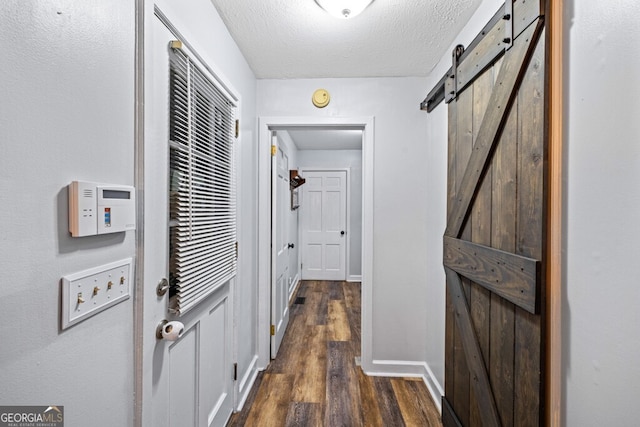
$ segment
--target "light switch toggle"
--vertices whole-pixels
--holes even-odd
[[[61,316],[61,329],[65,329],[112,306],[130,298],[132,277],[133,277],[133,258],[127,258],[75,273],[63,276],[61,286],[62,299]]]

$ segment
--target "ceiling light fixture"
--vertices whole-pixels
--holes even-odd
[[[345,19],[351,18],[356,16],[366,9],[374,0],[315,0],[320,7],[330,14],[338,18]]]

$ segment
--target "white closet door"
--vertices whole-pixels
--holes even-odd
[[[347,173],[343,170],[337,171],[305,171],[304,176],[306,182],[301,188],[303,192],[300,215],[301,219],[302,259],[302,280],[346,280],[346,185]]]

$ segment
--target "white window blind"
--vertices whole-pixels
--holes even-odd
[[[170,57],[170,207],[170,246],[169,250],[170,288],[170,312],[180,315],[190,310],[236,274],[236,214],[235,171],[233,147],[235,129],[234,106],[195,63],[181,49],[172,49]]]

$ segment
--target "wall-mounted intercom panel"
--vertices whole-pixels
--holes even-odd
[[[135,195],[135,188],[131,186],[104,184],[82,181],[74,181],[68,186],[69,200],[69,229],[72,237],[78,237],[135,230],[136,226]]]

